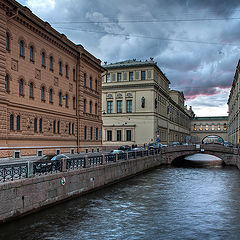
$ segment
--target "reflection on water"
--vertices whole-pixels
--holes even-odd
[[[64,203],[55,207],[50,208],[38,213],[0,227],[0,239],[12,239],[17,240],[21,239],[32,240],[55,240],[100,239],[202,239],[239,239],[240,233],[240,209],[239,205],[240,199],[240,172],[235,168],[226,167],[217,169],[193,168],[159,168],[153,171],[114,185],[110,187]]]

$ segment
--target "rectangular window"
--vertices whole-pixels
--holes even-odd
[[[129,72],[129,81],[133,81],[133,72]]]
[[[111,101],[107,101],[107,113],[112,113],[113,111],[113,102]]]
[[[106,81],[107,83],[110,82],[110,73],[106,75]]]
[[[122,100],[118,100],[117,103],[117,113],[122,113]]]
[[[112,141],[112,132],[113,131],[109,130],[107,132],[107,141]]]
[[[146,72],[145,71],[141,71],[141,80],[145,80],[146,78]]]
[[[121,77],[122,79],[121,74],[121,73],[117,73],[117,82],[121,82]]]
[[[131,130],[126,130],[126,141],[132,141]]]
[[[127,139],[125,140],[129,141],[132,141],[132,131],[131,130],[127,130],[126,133]]]
[[[117,130],[117,141],[122,141],[122,131],[121,130]]]
[[[131,113],[132,111],[132,100],[127,100],[126,103],[126,111],[127,113]]]

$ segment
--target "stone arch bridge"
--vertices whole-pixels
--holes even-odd
[[[179,146],[172,146],[164,148],[162,148],[162,152],[161,156],[164,163],[168,164],[172,164],[173,161],[176,160],[181,157],[185,157],[196,153],[209,154],[218,157],[223,160],[226,165],[237,165],[240,169],[240,164],[239,165],[238,164],[240,157],[240,149],[228,147],[222,146],[224,145],[214,144],[195,144],[197,145]]]

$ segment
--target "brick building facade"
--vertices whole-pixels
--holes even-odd
[[[36,16],[27,8],[12,0],[0,0],[0,158],[9,157],[30,156],[58,152],[64,153],[87,151],[96,151],[101,148],[102,143],[101,136],[102,123],[101,110],[101,75],[103,71],[100,60],[93,56],[80,45],[76,45],[51,27],[49,23],[43,21]]]

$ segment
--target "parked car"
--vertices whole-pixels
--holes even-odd
[[[150,150],[159,149],[161,148],[161,144],[157,142],[158,143],[150,143],[148,146],[149,151]]]
[[[126,151],[130,151],[131,149],[131,147],[127,145],[124,145],[120,147],[119,146],[118,150]]]
[[[181,144],[178,142],[174,142],[173,141],[172,146],[179,146]]]
[[[233,144],[231,142],[225,141],[224,142],[224,146],[229,147],[233,147]]]
[[[136,151],[144,151],[145,149],[141,147],[136,147],[138,148],[134,148],[131,150]]]
[[[47,169],[49,169],[54,171],[56,168],[56,161],[53,160],[60,160],[65,158],[69,159],[69,157],[64,154],[54,155],[56,154],[50,154],[48,155],[44,155],[43,157],[36,161],[36,165],[35,166],[36,172],[47,171]]]
[[[122,150],[113,150],[109,153],[112,154],[120,154],[125,152]]]

